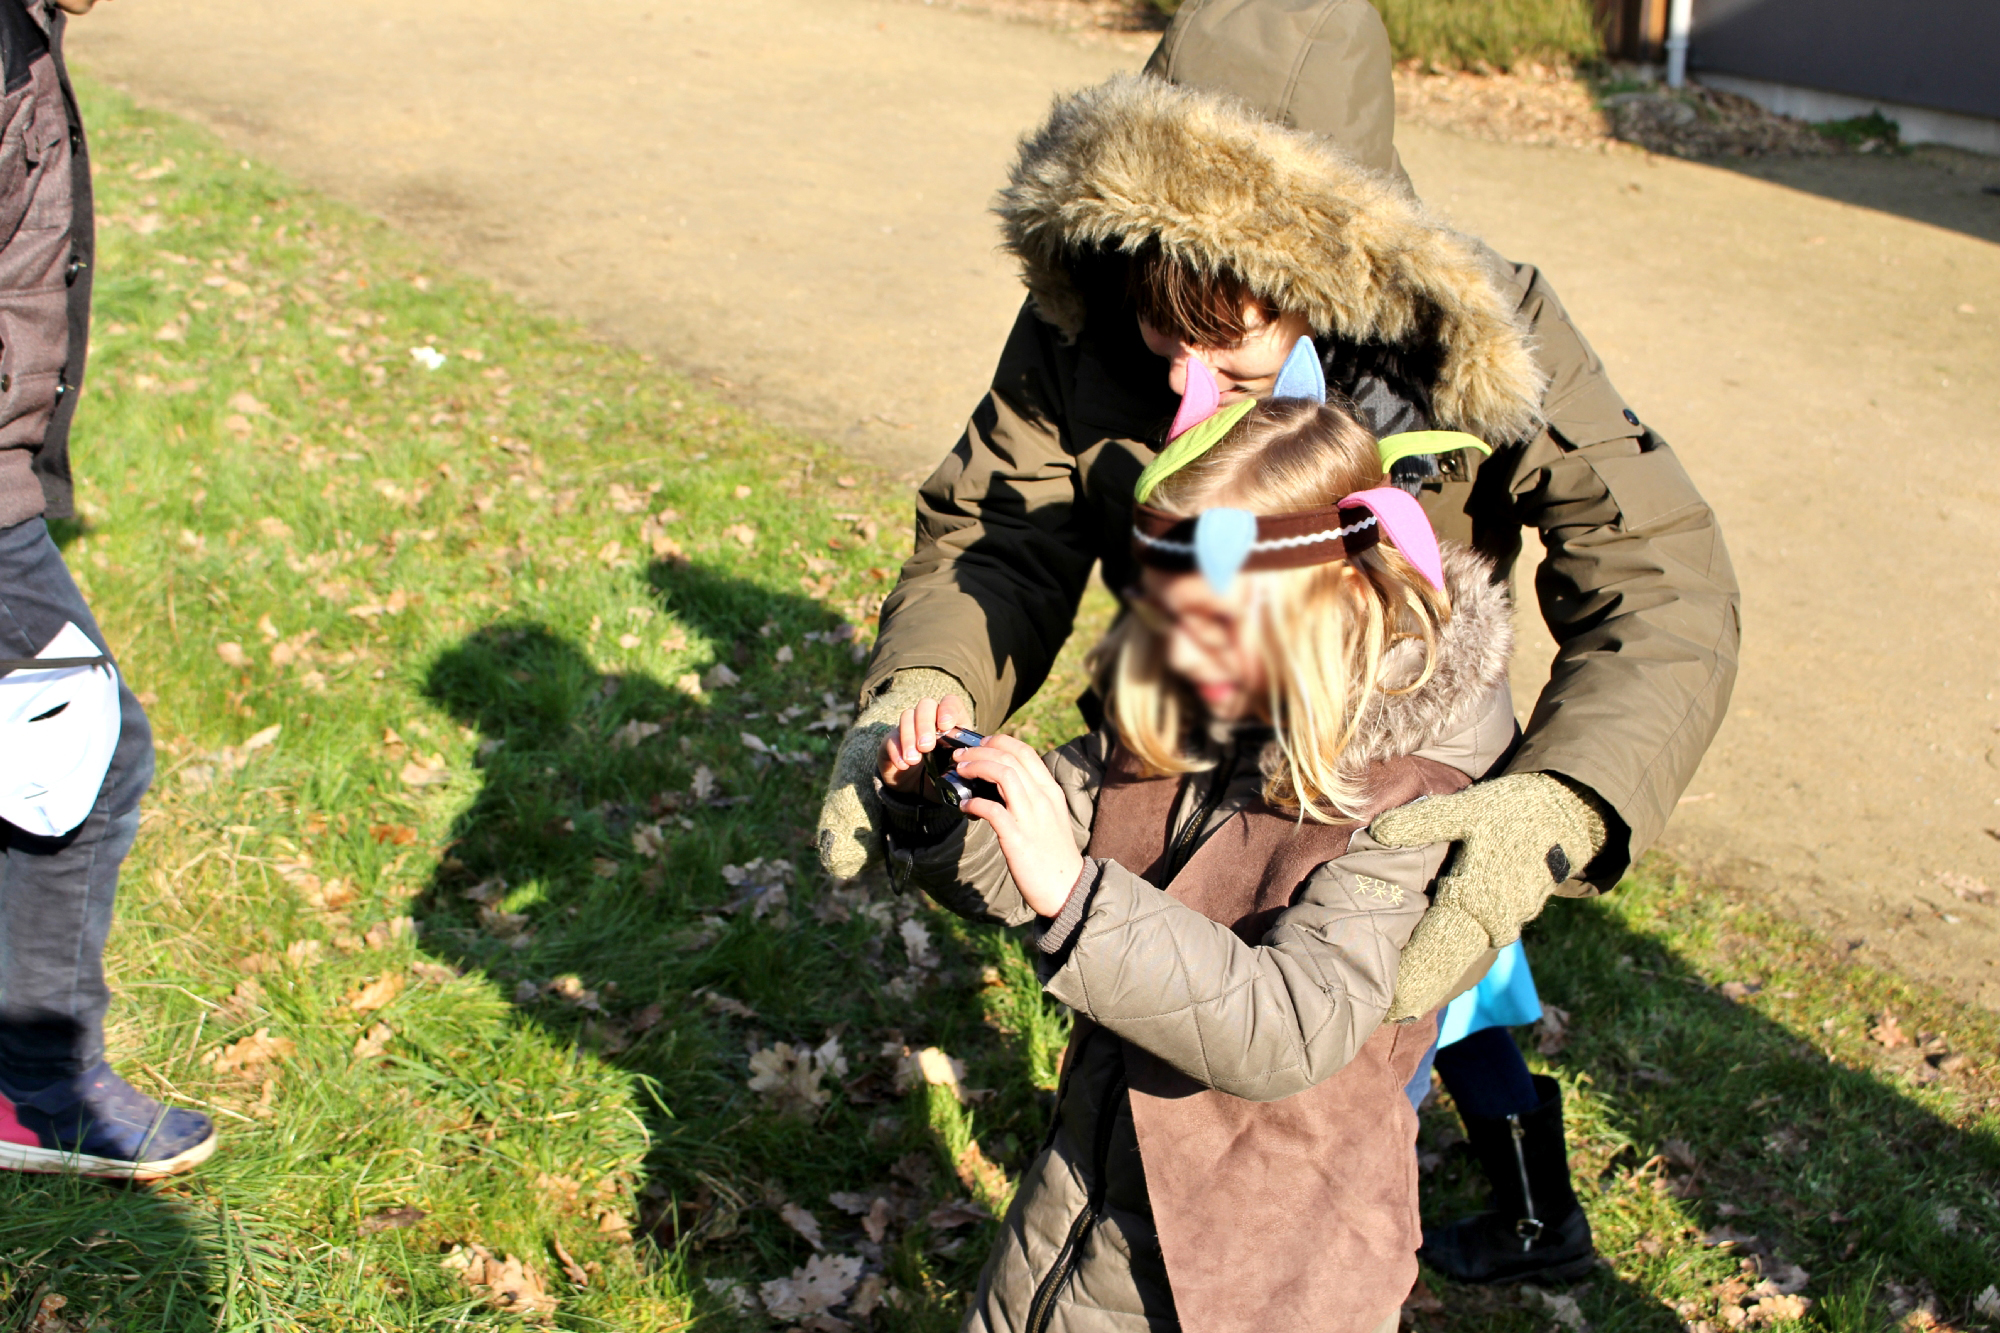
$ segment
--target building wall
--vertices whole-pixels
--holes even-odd
[[[1969,115],[2000,118],[2000,0],[1694,0],[1690,45],[1690,68]]]

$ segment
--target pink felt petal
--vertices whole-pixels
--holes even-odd
[[[1190,355],[1187,362],[1186,383],[1182,399],[1169,431],[1167,438],[1171,441],[1214,414],[1220,406],[1220,389],[1210,369],[1197,357]]]
[[[1442,590],[1444,586],[1441,557],[1435,533],[1418,502],[1404,491],[1390,486],[1349,494],[1338,503],[1343,507],[1360,506],[1375,514],[1383,535],[1435,587]]]
[[[38,1135],[21,1124],[16,1116],[13,1104],[4,1097],[0,1095],[0,1143],[29,1146],[42,1146]]]

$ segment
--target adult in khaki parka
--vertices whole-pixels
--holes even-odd
[[[1231,352],[1142,336],[1125,278],[1132,256],[1152,250],[1203,275],[1226,274],[1312,333],[1330,383],[1378,435],[1430,429],[1467,431],[1491,445],[1405,461],[1394,475],[1418,496],[1438,533],[1486,554],[1507,579],[1531,524],[1548,552],[1533,583],[1560,652],[1520,744],[1497,777],[1378,820],[1372,832],[1390,846],[1456,841],[1459,851],[1401,960],[1393,1018],[1425,1015],[1459,991],[1488,950],[1512,941],[1552,894],[1585,895],[1610,887],[1660,831],[1720,723],[1737,668],[1738,589],[1714,516],[1667,445],[1623,400],[1542,275],[1447,229],[1418,205],[1393,147],[1393,89],[1386,31],[1364,0],[1189,0],[1145,70],[1058,100],[1047,121],[1026,138],[997,208],[1029,293],[966,432],[918,494],[917,545],[886,605],[855,728],[844,741],[820,825],[821,860],[833,874],[854,875],[880,844],[871,765],[882,731],[913,699],[961,693],[991,731],[1038,689],[1067,635],[1093,565],[1114,590],[1134,581],[1127,543],[1134,480],[1158,447],[1191,352],[1218,366]],[[1250,392],[1270,391],[1248,366],[1234,380]]]

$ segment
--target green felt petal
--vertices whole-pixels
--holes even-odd
[[[1443,454],[1466,448],[1477,449],[1481,454],[1490,456],[1492,451],[1489,445],[1471,434],[1454,431],[1417,431],[1390,435],[1378,441],[1381,464],[1385,471],[1395,462],[1402,458],[1424,454]]]
[[[1203,455],[1225,436],[1257,404],[1254,398],[1246,398],[1227,406],[1185,431],[1169,443],[1142,472],[1135,490],[1136,503],[1146,503],[1159,483]]]

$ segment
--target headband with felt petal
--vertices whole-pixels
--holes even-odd
[[[1287,514],[1257,515],[1231,508],[1215,508],[1192,518],[1171,514],[1141,503],[1134,511],[1133,552],[1142,565],[1176,572],[1199,570],[1218,593],[1226,596],[1238,573],[1298,568],[1342,560],[1386,538],[1435,588],[1444,588],[1441,558],[1435,534],[1417,502],[1399,489],[1384,487],[1350,494],[1333,506]]]

